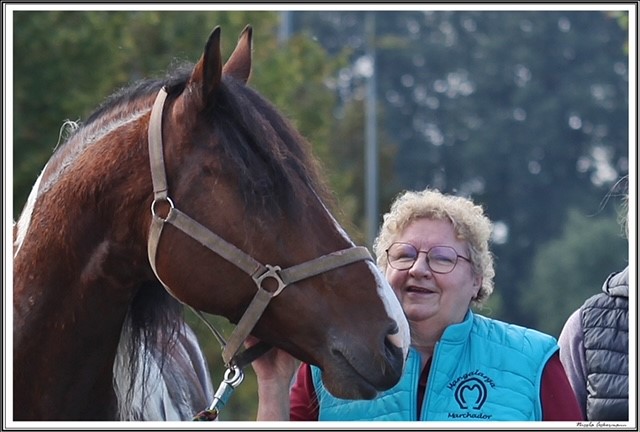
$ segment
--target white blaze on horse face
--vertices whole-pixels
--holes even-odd
[[[409,325],[401,305],[398,299],[390,285],[386,280],[377,266],[371,262],[367,262],[376,280],[378,293],[381,298],[388,313],[396,322],[398,327],[398,333],[388,336],[392,343],[396,346],[401,348],[403,352],[403,358],[406,359],[410,343],[410,332]]]
[[[401,305],[393,290],[382,274],[380,270],[374,263],[367,261],[367,264],[373,273],[376,283],[378,295],[382,299],[385,309],[390,317],[397,323],[398,329],[398,333],[388,336],[391,342],[396,346],[402,349],[403,356],[406,360],[410,343],[410,338],[409,325]],[[355,245],[346,232],[320,200],[325,210],[334,223],[340,234],[353,246]]]

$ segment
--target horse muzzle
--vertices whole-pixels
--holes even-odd
[[[322,369],[322,376],[323,382],[328,391],[336,397],[347,399],[373,399],[381,392],[389,389],[398,383],[401,377],[405,362],[405,352],[403,348],[396,345],[390,338],[386,336],[378,353],[374,353],[362,345],[337,342],[345,339],[336,339],[330,350],[331,358]]]

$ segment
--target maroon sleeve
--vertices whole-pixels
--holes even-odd
[[[581,410],[563,367],[560,361],[557,351],[550,359],[544,369],[541,386],[541,394],[543,417],[543,421],[577,421],[584,420]]]
[[[318,404],[316,395],[312,380],[311,368],[307,363],[302,363],[297,373],[296,379],[290,391],[290,421],[317,421],[319,414]]]

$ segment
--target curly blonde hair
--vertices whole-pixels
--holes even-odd
[[[374,243],[374,251],[376,255],[378,266],[385,272],[387,267],[386,250],[410,223],[418,219],[448,220],[452,223],[457,237],[468,244],[471,263],[475,274],[482,276],[482,285],[476,298],[472,299],[472,305],[481,306],[489,297],[493,290],[493,279],[495,275],[493,261],[493,256],[489,249],[489,242],[492,230],[492,223],[485,214],[482,207],[463,197],[444,194],[428,188],[422,191],[406,191],[400,194],[392,204],[389,212],[384,215],[380,232]]]

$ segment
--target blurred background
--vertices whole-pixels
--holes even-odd
[[[495,290],[483,314],[558,335],[566,318],[590,295],[597,293],[609,273],[626,267],[630,251],[620,223],[629,170],[629,100],[628,13],[624,11],[461,11],[275,11],[15,11],[13,17],[13,219],[17,219],[33,184],[58,143],[61,126],[66,119],[82,122],[112,92],[137,80],[161,76],[175,62],[197,62],[212,27],[221,25],[223,53],[230,54],[242,29],[249,23],[254,27],[254,66],[250,84],[275,104],[311,142],[337,200],[337,217],[357,243],[370,246],[389,203],[402,190],[429,187],[470,197],[483,206],[495,225],[492,248],[496,257]],[[255,420],[257,394],[252,369],[221,414],[221,420]],[[188,315],[209,358],[214,387],[223,379],[220,347],[197,318]],[[229,335],[232,328],[223,318],[211,317]]]

